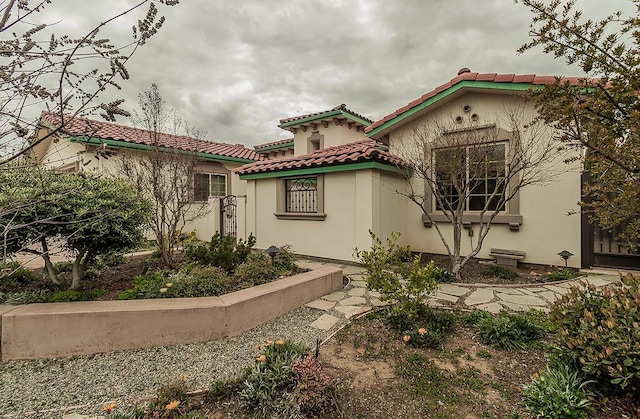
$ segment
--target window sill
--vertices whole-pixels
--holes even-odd
[[[492,224],[505,224],[509,226],[510,230],[514,231],[518,231],[522,222],[523,217],[521,215],[503,214],[499,214],[493,219]],[[431,213],[428,218],[424,213],[422,216],[423,225],[428,228],[432,227],[432,222],[436,222],[440,223],[444,222],[448,223],[449,221],[446,215],[441,213]],[[481,223],[480,214],[468,213],[463,214],[463,223],[465,228],[469,228],[472,223]],[[489,215],[485,214],[482,218],[485,223],[490,219]]]
[[[303,220],[320,221],[324,221],[326,217],[326,213],[287,213],[277,212],[273,214],[279,219],[288,220]]]

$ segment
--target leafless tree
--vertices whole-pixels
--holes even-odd
[[[3,58],[0,70],[0,166],[16,159],[45,139],[63,129],[70,118],[91,113],[99,113],[107,120],[114,121],[117,114],[128,116],[128,112],[121,108],[122,99],[103,104],[97,101],[99,94],[109,88],[120,89],[120,81],[129,79],[126,64],[139,47],[145,44],[163,25],[165,18],[158,15],[158,4],[174,6],[178,0],[144,0],[109,18],[104,18],[83,36],[77,37],[53,34],[56,25],[47,23],[45,10],[54,7],[49,0],[28,1],[20,0],[9,0],[0,5],[0,52]],[[126,45],[115,46],[104,35],[104,30],[113,22],[142,8],[145,4],[149,4],[146,13],[133,28],[133,40]],[[44,137],[34,139],[34,133],[38,122],[32,110],[44,108],[60,116],[61,124]]]
[[[152,200],[153,206],[152,229],[164,262],[170,266],[174,264],[179,240],[179,235],[187,223],[206,215],[212,210],[209,205],[194,201],[194,176],[197,166],[202,161],[193,153],[188,153],[170,146],[162,141],[168,136],[161,131],[168,129],[175,132],[181,127],[186,126],[173,110],[167,110],[166,105],[159,92],[157,85],[152,84],[151,89],[139,95],[140,113],[136,112],[135,123],[147,130],[151,146],[148,151],[132,156],[122,156],[117,175],[129,177],[141,192]]]
[[[496,217],[504,212],[520,191],[527,186],[546,184],[563,171],[569,170],[566,165],[561,164],[563,153],[562,143],[554,140],[548,127],[541,123],[525,120],[523,107],[505,107],[504,117],[494,122],[481,124],[467,118],[451,117],[425,125],[416,126],[409,135],[402,138],[394,152],[410,166],[412,172],[407,175],[407,189],[396,191],[420,207],[426,220],[437,232],[451,260],[453,273],[460,279],[460,271],[465,264],[479,253]],[[461,238],[466,224],[472,221],[475,228],[475,242],[467,254],[462,254]]]

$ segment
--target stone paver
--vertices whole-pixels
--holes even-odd
[[[491,289],[483,288],[479,288],[472,292],[463,302],[468,306],[473,306],[481,304],[485,304],[491,302],[494,298],[494,294]]]
[[[340,305],[362,305],[366,303],[366,302],[365,298],[355,296],[357,297],[349,297],[342,300],[337,303]]]
[[[541,299],[537,297],[529,295],[523,295],[519,296],[510,294],[498,293],[496,296],[499,300],[515,304],[526,306],[544,306],[548,304]]]
[[[328,314],[324,314],[310,324],[311,327],[323,330],[330,330],[339,320],[338,318]]]
[[[347,319],[357,314],[362,307],[361,306],[353,305],[339,305],[341,306],[336,306],[335,310],[343,314]]]
[[[494,314],[506,310],[511,312],[524,311],[534,309],[548,312],[551,304],[562,295],[566,294],[572,284],[577,284],[578,280],[538,286],[524,285],[520,287],[490,286],[475,286],[471,284],[456,285],[452,284],[440,284],[435,295],[425,300],[431,307],[446,307],[449,303],[459,304],[471,309],[482,309]],[[311,302],[305,306],[327,312],[311,323],[311,327],[328,331],[342,319],[348,319],[376,308],[387,306],[388,302],[381,301],[379,292],[368,290],[363,269],[357,266],[332,264],[344,269],[344,274],[350,277],[349,287],[345,290],[334,292]],[[602,275],[602,276],[583,278],[598,287],[606,286],[619,279],[614,275]]]
[[[491,287],[494,291],[506,294],[517,295],[523,295],[523,292],[522,292],[516,288],[504,287]]]
[[[584,279],[587,283],[592,284],[597,287],[601,287],[609,284],[616,281],[607,280],[606,278],[602,278],[591,276],[589,276],[584,278]]]
[[[323,297],[322,298],[329,301],[338,301],[344,299],[347,293],[340,291],[330,294]]]
[[[371,304],[375,307],[383,307],[388,305],[390,304],[386,301],[383,301],[377,298],[371,298],[370,300]]]
[[[322,299],[317,299],[306,304],[307,307],[313,308],[325,311],[329,311],[329,310],[333,309],[336,304],[334,301],[329,301]]]
[[[435,299],[441,300],[448,301],[452,303],[457,303],[460,298],[460,297],[453,295],[446,294],[441,292],[437,292],[435,295]]]
[[[366,289],[366,288],[361,287],[357,287],[348,291],[349,296],[354,296],[361,297],[365,295],[367,290]]]
[[[569,292],[569,288],[566,288],[555,285],[548,285],[543,288],[545,288],[551,291],[561,295],[563,295]]]
[[[440,284],[439,289],[439,291],[445,294],[457,296],[459,297],[464,295],[470,292],[470,288],[449,284]]]
[[[555,302],[560,296],[560,295],[551,291],[543,291],[539,293],[539,296],[551,303]]]

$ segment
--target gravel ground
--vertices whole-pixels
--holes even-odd
[[[153,396],[159,386],[175,380],[185,374],[191,389],[206,389],[216,380],[232,376],[250,363],[255,355],[255,346],[268,340],[289,339],[315,347],[316,339],[324,340],[347,321],[343,320],[328,332],[308,327],[320,314],[316,309],[301,307],[233,338],[218,341],[134,350],[50,360],[16,361],[0,362],[0,418],[59,418],[73,412],[86,415],[100,415],[105,404],[115,402],[120,406],[128,405],[143,398]]]

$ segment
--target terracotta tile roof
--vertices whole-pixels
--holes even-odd
[[[287,124],[295,121],[313,117],[337,111],[343,111],[354,116],[370,123],[373,123],[373,120],[356,113],[348,109],[345,104],[341,104],[329,110],[314,113],[292,117],[283,119],[280,120],[280,124]]]
[[[254,146],[254,150],[259,150],[264,148],[276,146],[283,145],[290,143],[292,147],[293,145],[294,139],[292,138],[288,138],[290,139],[284,139],[267,143],[259,144]]]
[[[334,166],[346,164],[366,162],[377,162],[393,166],[406,167],[402,160],[388,152],[382,144],[374,140],[368,139],[337,146],[329,147],[310,154],[273,160],[262,161],[248,164],[234,170],[237,174],[242,175],[303,169],[318,167]]]
[[[499,83],[521,83],[535,85],[551,84],[557,79],[553,76],[541,76],[533,74],[523,75],[507,74],[485,73],[486,74],[473,72],[465,68],[459,71],[457,76],[452,79],[448,82],[439,86],[417,99],[389,114],[365,128],[365,133],[371,132],[378,127],[395,118],[415,107],[420,105],[440,93],[450,88],[463,81],[475,81]],[[562,78],[562,81],[567,81],[573,85],[578,85],[580,78],[576,77]]]
[[[69,120],[65,118],[65,125],[61,132],[73,137],[94,138],[124,142],[132,144],[147,145],[155,145],[148,130],[79,117],[75,117]],[[213,156],[221,156],[253,161],[259,161],[265,158],[254,151],[243,146],[198,139],[185,136],[160,133],[158,139],[158,146],[173,149],[209,154]],[[41,114],[41,119],[54,127],[61,123],[59,115],[44,110]]]

